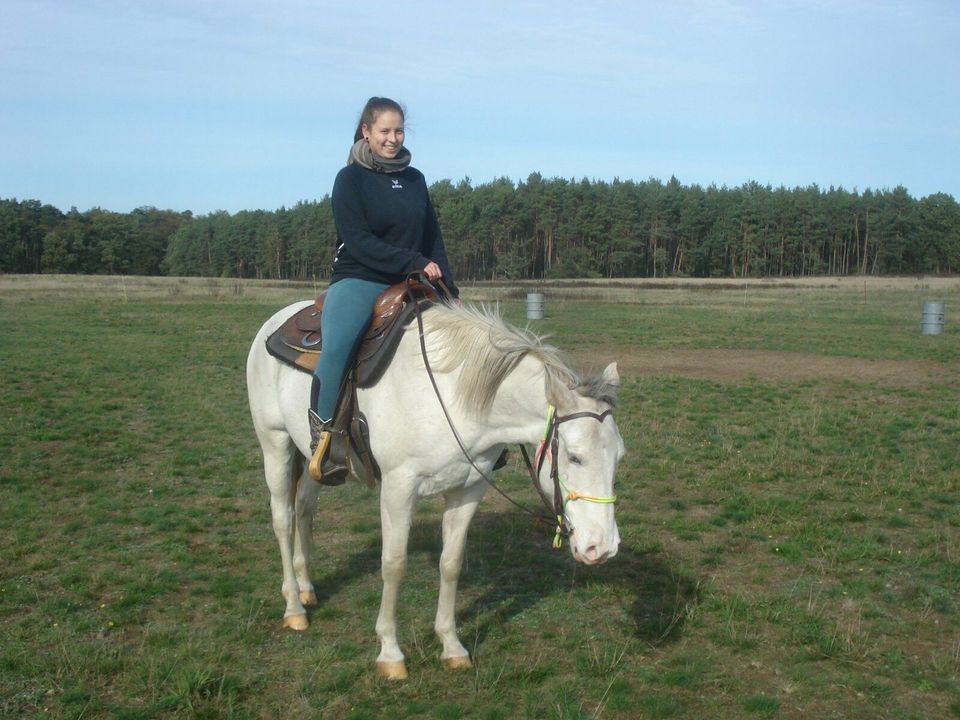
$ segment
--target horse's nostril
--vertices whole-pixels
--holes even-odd
[[[577,559],[588,564],[600,564],[605,562],[617,554],[617,546],[612,547],[601,544],[589,545],[583,552],[577,554]]]

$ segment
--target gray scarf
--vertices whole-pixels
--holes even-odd
[[[365,138],[361,138],[352,147],[348,157],[347,164],[356,163],[365,168],[382,173],[394,173],[399,172],[407,168],[411,161],[411,153],[403,146],[394,159],[384,158],[374,154]]]

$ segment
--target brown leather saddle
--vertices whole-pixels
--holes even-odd
[[[406,326],[413,318],[415,313],[426,309],[438,300],[439,296],[433,287],[409,277],[406,281],[386,287],[374,304],[371,323],[361,342],[352,366],[349,370],[341,387],[334,417],[334,428],[348,433],[353,449],[362,462],[370,485],[380,478],[380,472],[369,448],[369,435],[365,418],[359,411],[356,400],[356,389],[374,386],[392,359]],[[312,374],[322,351],[321,320],[326,291],[317,297],[314,303],[295,313],[267,338],[266,347],[269,353],[283,362],[301,371]]]
[[[392,357],[401,338],[403,329],[412,320],[415,310],[414,300],[422,311],[438,300],[439,296],[433,287],[413,279],[386,287],[374,304],[371,323],[360,344],[352,369],[358,387],[365,388],[376,384]],[[314,303],[293,314],[282,326],[268,337],[266,344],[268,352],[282,361],[304,372],[313,373],[322,350],[321,319],[326,291],[317,297]]]

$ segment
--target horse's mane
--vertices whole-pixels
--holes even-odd
[[[560,350],[529,329],[515,327],[505,322],[497,310],[487,306],[438,306],[422,316],[434,355],[431,359],[432,367],[441,372],[448,372],[460,367],[458,400],[465,409],[481,414],[489,411],[497,390],[503,381],[528,354],[543,362],[547,387],[564,387],[612,404],[616,389],[597,380],[582,381],[579,375],[569,367]]]

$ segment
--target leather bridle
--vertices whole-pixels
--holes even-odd
[[[599,413],[581,411],[562,416],[558,415],[554,406],[549,406],[546,430],[535,455],[536,463],[535,469],[529,458],[526,447],[519,445],[533,484],[543,503],[556,519],[554,547],[560,548],[561,537],[568,537],[573,531],[565,512],[565,503],[569,501],[582,500],[593,503],[614,504],[617,499],[616,495],[608,496],[592,496],[582,494],[575,490],[568,490],[565,496],[559,474],[559,424],[581,418],[591,418],[602,423],[607,416],[612,414],[612,408]],[[552,501],[540,486],[539,478],[547,454],[551,461],[550,475],[553,487],[553,496]]]
[[[558,467],[559,439],[559,424],[582,418],[591,418],[601,423],[612,413],[612,408],[599,413],[581,411],[562,416],[558,416],[553,406],[548,407],[547,421],[544,433],[536,454],[536,469],[531,462],[525,446],[519,446],[533,484],[545,507],[550,512],[549,516],[539,515],[511,498],[483,471],[479,468],[461,438],[442,398],[427,355],[421,309],[409,286],[412,276],[407,279],[407,298],[414,305],[418,326],[421,352],[428,376],[449,426],[464,456],[472,467],[491,487],[512,504],[538,522],[555,527],[554,548],[559,549],[562,543],[561,538],[570,536],[574,531],[565,514],[565,503],[569,501],[582,500],[593,503],[612,504],[618,500],[616,496],[594,496],[584,495],[572,489],[564,495]],[[549,454],[551,463],[550,476],[552,481],[554,497],[552,501],[540,485],[539,478],[545,458]],[[439,287],[451,298],[450,292],[440,280]]]

